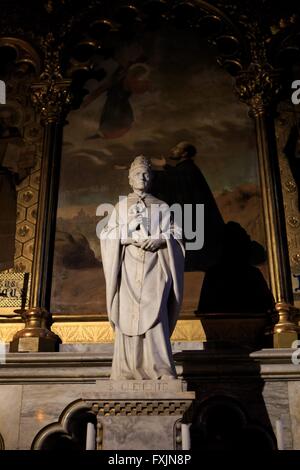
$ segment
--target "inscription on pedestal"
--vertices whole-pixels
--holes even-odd
[[[153,393],[162,392],[182,392],[186,384],[179,380],[171,380],[167,381],[155,380],[134,380],[120,381],[110,380],[108,381],[97,381],[98,386],[104,391],[109,392],[118,392],[122,393],[127,392],[131,393],[138,392],[155,392]]]
[[[126,392],[129,391],[134,391],[138,392],[143,391],[150,391],[155,392],[162,391],[166,391],[170,388],[168,388],[168,383],[164,382],[142,381],[144,382],[125,381],[127,382],[117,383],[117,384],[112,381],[111,380],[110,386],[110,390],[115,391],[117,390]]]

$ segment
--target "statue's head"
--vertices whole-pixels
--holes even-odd
[[[149,160],[143,155],[138,155],[133,161],[130,167],[129,172],[129,183],[133,190],[147,191],[150,189],[152,177],[152,173],[151,164]]]

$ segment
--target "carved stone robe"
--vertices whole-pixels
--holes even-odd
[[[115,344],[111,379],[156,379],[166,376],[176,376],[170,341],[170,337],[177,321],[182,300],[183,289],[184,251],[180,238],[180,231],[175,225],[168,226],[169,214],[169,206],[148,193],[141,198],[133,192],[117,205],[107,225],[100,234],[102,259],[106,283],[106,295],[108,315],[115,332]],[[154,252],[146,251],[136,246],[122,244],[127,237],[127,222],[130,218],[130,213],[142,206],[145,210],[142,223],[133,234],[136,238],[145,236],[146,231],[151,236],[155,235],[165,238],[167,246]]]

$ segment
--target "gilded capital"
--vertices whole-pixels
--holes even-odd
[[[70,89],[71,85],[71,80],[63,78],[61,67],[61,54],[63,45],[52,33],[48,33],[41,41],[41,48],[43,52],[43,69],[40,75],[40,82],[32,84],[31,90],[32,92],[31,96],[33,104],[40,116],[42,124],[53,122],[63,121],[70,108],[72,101],[72,94]]]
[[[246,103],[250,108],[250,112],[253,116],[262,114],[269,106],[273,104],[281,88],[279,71],[274,69],[269,63],[263,63],[263,64],[254,62],[250,64],[250,66],[239,74],[236,79],[235,90],[238,95],[240,100]]]
[[[72,93],[70,89],[71,80],[52,80],[34,84],[31,86],[32,92],[32,101],[36,109],[40,114],[42,123],[46,123],[63,121],[70,108],[72,101]]]

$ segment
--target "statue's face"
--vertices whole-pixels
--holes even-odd
[[[150,188],[151,180],[151,172],[147,169],[146,168],[141,166],[141,167],[137,168],[133,171],[130,174],[129,180],[130,184],[134,190],[146,191]]]

